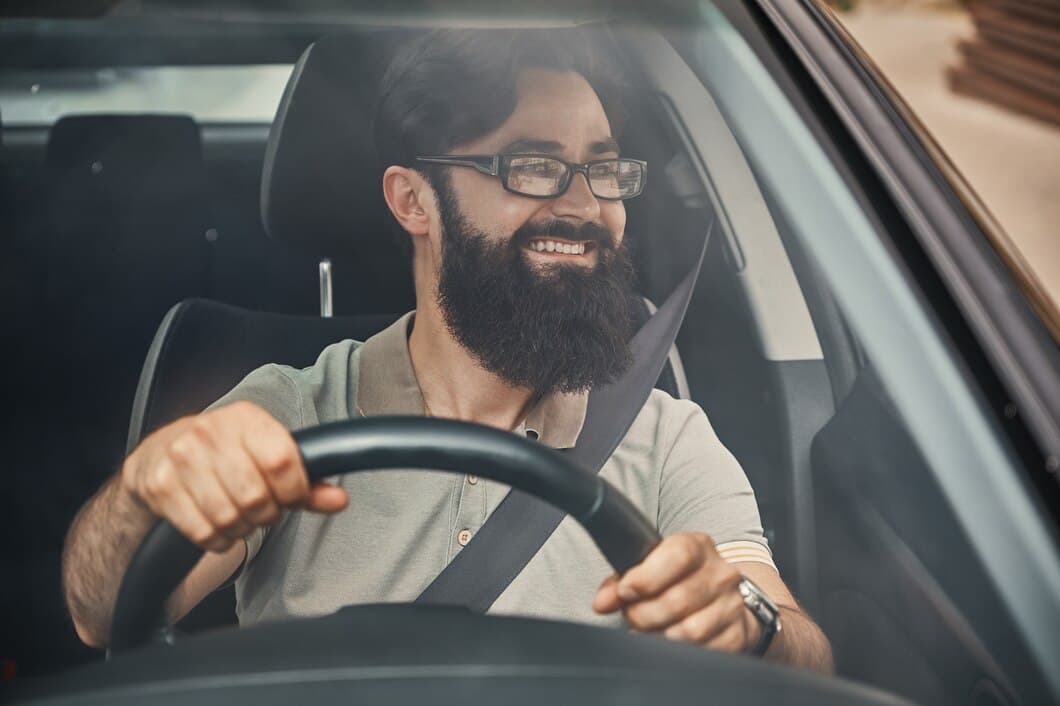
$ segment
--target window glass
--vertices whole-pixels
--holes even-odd
[[[190,115],[201,123],[271,123],[291,69],[291,65],[250,65],[246,66],[204,66],[128,67],[91,70],[0,72],[0,114],[7,126],[41,126],[53,124],[59,117],[69,114],[116,113],[178,113]]]

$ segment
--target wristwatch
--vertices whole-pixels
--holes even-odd
[[[775,634],[781,631],[780,613],[778,607],[765,593],[760,587],[744,575],[737,587],[746,606],[762,626],[762,633],[756,645],[748,651],[752,654],[760,656],[765,654],[769,647]]]

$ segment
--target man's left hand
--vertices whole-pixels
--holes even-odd
[[[711,648],[735,652],[744,651],[756,642],[762,628],[746,608],[738,588],[741,576],[737,568],[720,557],[711,538],[704,533],[683,533],[667,537],[639,564],[621,576],[613,575],[602,584],[594,599],[593,610],[606,615],[621,610],[632,628],[645,632],[658,632],[671,639],[697,643]]]

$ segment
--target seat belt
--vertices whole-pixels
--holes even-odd
[[[459,605],[484,614],[545,543],[565,516],[563,512],[528,494],[512,489],[470,541],[416,599],[417,603]],[[647,400],[665,364],[689,305],[715,222],[711,221],[706,231],[699,253],[690,270],[658,309],[637,332],[631,341],[632,363],[625,373],[612,383],[592,389],[589,395],[585,420],[575,446],[560,451],[589,473],[598,473],[623,439]]]

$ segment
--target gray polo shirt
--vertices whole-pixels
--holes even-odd
[[[248,558],[236,582],[237,612],[241,625],[285,617],[327,614],[352,603],[413,601],[479,529],[508,492],[505,485],[474,476],[411,469],[353,474],[333,479],[349,492],[350,504],[344,512],[329,516],[303,511],[289,511],[276,526],[253,533],[247,540]],[[662,536],[691,530],[710,534],[727,560],[773,564],[761,527],[753,492],[739,464],[717,438],[703,411],[692,402],[677,400],[656,389],[600,474],[654,521]],[[412,313],[363,343],[347,340],[326,347],[314,365],[301,370],[270,364],[254,371],[212,407],[244,399],[259,404],[291,430],[362,416],[424,414],[424,405],[408,351],[407,339]],[[612,571],[586,532],[568,516],[489,610],[493,613],[525,615],[615,626],[623,624],[621,616],[598,616],[590,607],[597,587]],[[541,399],[516,431],[555,448],[573,446],[585,417],[587,394],[557,394]]]

